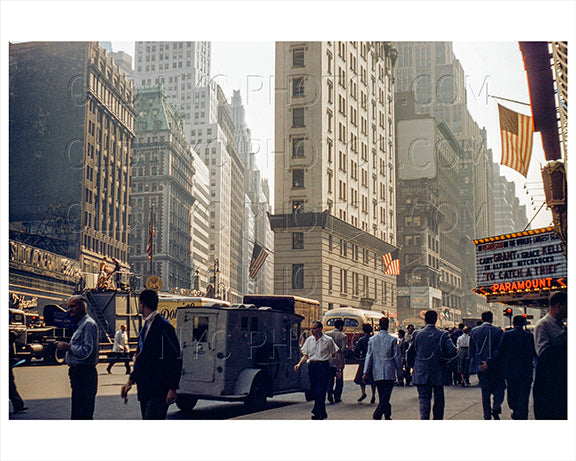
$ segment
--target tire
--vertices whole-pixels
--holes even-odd
[[[51,344],[46,347],[46,352],[44,356],[44,359],[47,363],[60,365],[64,364],[66,351],[57,349],[56,344]]]
[[[177,395],[176,400],[176,404],[178,408],[182,411],[186,413],[190,413],[192,411],[196,404],[198,400],[199,399],[183,395]]]
[[[267,400],[267,388],[264,380],[261,376],[257,376],[254,380],[252,384],[250,392],[248,396],[244,402],[245,407],[250,411],[260,411],[266,408]]]

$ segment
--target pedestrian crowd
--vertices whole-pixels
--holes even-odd
[[[436,328],[438,313],[432,309],[424,314],[425,326],[417,330],[410,324],[406,330],[398,330],[397,337],[389,333],[389,319],[383,316],[379,321],[379,330],[375,335],[372,326],[365,324],[362,329],[364,334],[357,342],[353,351],[359,361],[353,382],[360,386],[361,393],[358,404],[367,398],[366,387],[371,386],[371,404],[375,404],[377,389],[379,401],[372,414],[373,419],[392,419],[391,395],[395,386],[416,386],[418,394],[420,419],[443,419],[445,406],[444,385],[470,386],[470,374],[477,373],[481,394],[484,419],[500,419],[505,394],[514,419],[528,419],[530,394],[532,390],[534,419],[567,419],[567,328],[565,322],[567,315],[567,297],[563,291],[550,297],[549,312],[537,324],[533,334],[525,328],[527,322],[523,316],[513,317],[513,328],[505,332],[492,324],[492,312],[484,312],[478,325],[470,329],[462,324],[450,330]],[[165,419],[169,405],[175,402],[182,368],[179,344],[174,327],[158,313],[158,294],[152,290],[143,290],[139,297],[139,308],[146,321],[140,332],[132,371],[129,366],[128,345],[124,324],[115,335],[114,358],[107,368],[109,374],[116,360],[124,362],[128,379],[120,393],[127,402],[129,390],[136,384],[142,419]],[[341,403],[344,384],[343,376],[348,346],[343,320],[336,320],[332,331],[323,334],[323,325],[318,320],[312,323],[311,334],[301,346],[302,357],[293,370],[297,372],[307,363],[313,401],[312,420],[327,419],[326,398],[331,405]],[[68,302],[68,310],[77,325],[69,342],[57,342],[57,348],[66,352],[71,390],[71,419],[93,419],[98,380],[96,366],[98,359],[98,334],[96,322],[86,313],[86,303],[81,296],[74,296]],[[17,392],[11,365],[9,395],[16,413],[28,409]]]
[[[456,328],[443,330],[436,327],[438,313],[432,309],[424,314],[425,326],[417,330],[410,324],[406,331],[399,329],[396,337],[389,333],[389,318],[380,318],[378,333],[374,334],[371,325],[365,324],[362,328],[364,335],[358,339],[353,350],[359,364],[353,382],[360,386],[361,393],[358,404],[367,399],[366,386],[372,386],[372,397],[370,403],[375,404],[375,390],[378,390],[379,402],[372,414],[373,419],[392,419],[391,395],[395,386],[415,386],[418,392],[420,419],[444,419],[445,400],[444,387],[452,385],[470,387],[470,374],[477,374],[481,395],[483,418],[499,420],[505,395],[514,420],[528,420],[530,393],[532,392],[534,419],[567,419],[567,328],[564,321],[567,316],[567,299],[565,293],[559,292],[550,297],[549,312],[537,324],[533,333],[526,329],[526,318],[521,315],[513,317],[513,328],[506,331],[493,325],[493,314],[489,311],[483,313],[477,325],[471,329],[461,324]],[[309,362],[309,373],[314,400],[313,419],[326,419],[328,415],[325,403],[327,397],[330,404],[340,403],[343,389],[342,375],[346,356],[347,342],[342,320],[335,320],[335,329],[324,334],[322,323],[314,322],[312,332],[302,347],[302,358],[295,368],[297,372],[305,362]]]

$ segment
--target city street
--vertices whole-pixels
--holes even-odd
[[[10,420],[69,420],[70,404],[70,390],[66,366],[44,366],[39,363],[31,366],[19,367],[14,370],[16,383],[20,394],[29,408],[26,412],[16,414],[10,413]],[[255,413],[247,412],[242,403],[230,402],[219,402],[200,400],[191,414],[185,414],[174,405],[169,408],[168,419],[175,420],[221,420],[230,419],[253,420],[309,420],[313,402],[306,402],[302,393],[278,396],[268,400],[267,410]],[[134,388],[131,392],[126,405],[120,397],[120,388],[127,381],[122,364],[116,364],[109,376],[106,371],[106,364],[98,364],[99,384],[94,419],[107,420],[140,419],[140,412]],[[338,404],[327,404],[327,409],[330,420],[370,420],[375,406],[369,403],[370,395],[361,403],[357,403],[361,389],[352,381],[358,365],[347,365],[345,369],[345,384],[342,402]],[[482,420],[481,396],[477,379],[474,375],[471,379],[472,387],[464,388],[455,386],[445,387],[446,403],[445,420]],[[397,420],[419,420],[417,389],[411,385],[410,387],[396,387],[392,394],[392,419]],[[510,410],[504,401],[501,420],[510,420]],[[529,419],[533,419],[532,408]]]

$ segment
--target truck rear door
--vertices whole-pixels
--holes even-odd
[[[215,343],[218,339],[217,328],[216,326],[218,315],[217,313],[207,313],[206,311],[196,312],[195,309],[188,309],[181,313],[182,322],[178,321],[178,327],[179,339],[182,345],[183,370],[186,380],[204,382],[214,382],[215,377],[216,347]]]

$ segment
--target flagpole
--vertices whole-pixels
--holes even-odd
[[[530,103],[527,103],[509,99],[491,95],[489,95],[489,97],[506,101],[523,105],[530,106]]]
[[[153,258],[154,244],[153,240],[154,234],[154,223],[153,206],[155,205],[151,205],[150,210],[150,221],[149,228],[150,250],[150,255],[149,253],[150,260],[149,271],[150,275],[153,275]]]

